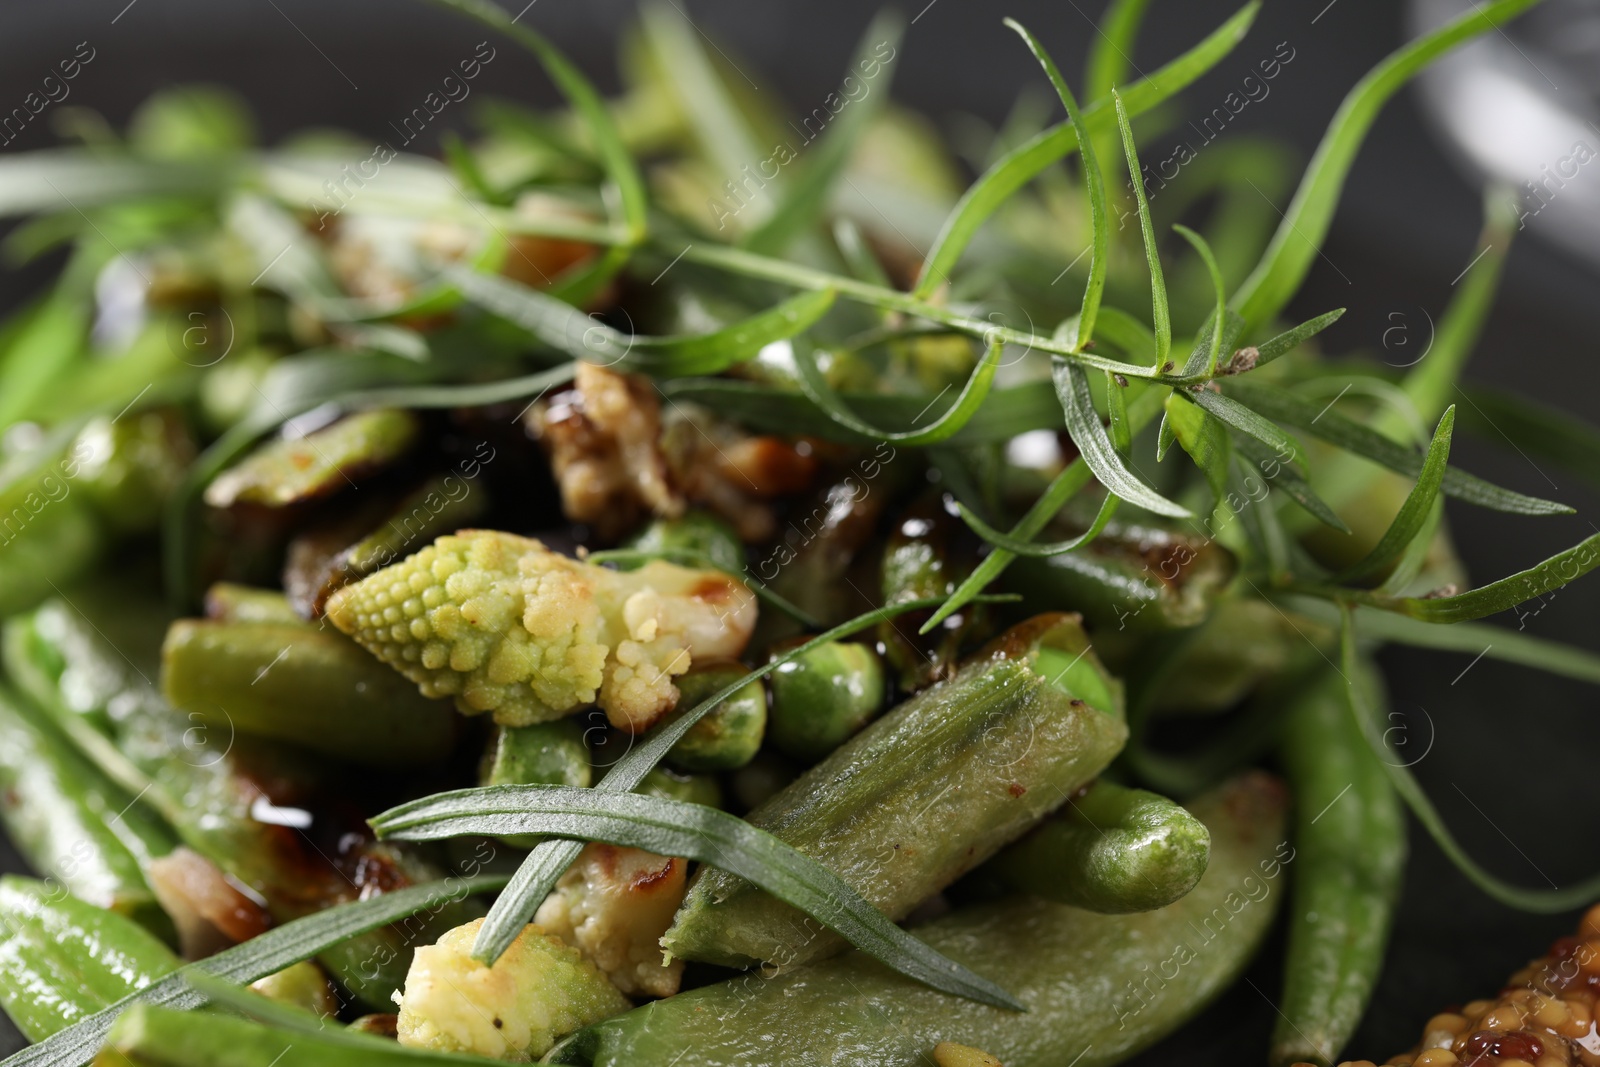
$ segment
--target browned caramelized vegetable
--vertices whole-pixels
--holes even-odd
[[[1600,1034],[1596,1026],[1596,1004],[1600,997],[1600,904],[1586,912],[1575,935],[1557,940],[1546,954],[1514,973],[1496,998],[1472,1000],[1459,1009],[1435,1014],[1424,1026],[1421,1041],[1407,1052],[1390,1057],[1384,1064],[1410,1067],[1593,1067],[1600,1062]],[[1345,1061],[1340,1067],[1376,1067],[1371,1061]]]
[[[213,507],[226,507],[243,502],[275,508],[326,496],[393,462],[412,448],[421,428],[417,417],[408,411],[380,409],[356,413],[302,437],[277,440],[266,444],[216,478],[206,490],[205,501]]]

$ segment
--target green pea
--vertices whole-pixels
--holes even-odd
[[[497,728],[490,742],[480,776],[483,785],[542,784],[587,787],[592,784],[592,770],[582,725],[575,719],[569,718],[526,726]]]
[[[657,519],[625,547],[641,553],[659,553],[670,559],[675,552],[701,557],[719,569],[737,574],[745,569],[745,551],[737,535],[730,526],[707,512],[691,511],[678,519]]]
[[[642,794],[718,808],[723,806],[722,788],[717,779],[711,775],[682,774],[663,767],[656,767],[644,778],[637,790]]]
[[[765,691],[758,680],[746,685],[724,700],[693,726],[668,754],[667,760],[686,771],[715,771],[736,769],[749,763],[759,750],[766,730],[768,711]],[[677,680],[680,707],[689,709],[748,672],[740,664],[715,664],[693,668]]]
[[[866,645],[832,641],[778,668],[770,676],[772,699],[769,730],[774,745],[781,751],[800,759],[817,759],[829,753],[868,724],[883,710],[886,698],[885,673],[879,655]]]

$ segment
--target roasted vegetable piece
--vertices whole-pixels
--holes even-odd
[[[205,502],[214,507],[228,507],[238,502],[277,508],[330,495],[400,458],[412,447],[420,431],[420,422],[413,413],[400,410],[378,409],[351,414],[326,427],[300,437],[269,442],[214,479],[205,491]]]
[[[1210,833],[1194,815],[1166,797],[1100,780],[1051,818],[995,857],[989,867],[1007,883],[1032,895],[1090,910],[1111,914],[1153,910],[1174,902],[1192,890],[1206,870],[1210,849]]]
[[[459,709],[470,714],[493,710],[497,723],[519,725],[559,718],[597,700],[614,726],[639,733],[676,705],[678,694],[672,681],[698,659],[731,659],[741,654],[757,617],[755,598],[743,584],[719,572],[695,570],[656,560],[627,573],[582,563],[551,551],[538,541],[505,533],[473,530],[443,537],[417,554],[338,591],[327,603],[328,618],[379,658],[412,680],[430,697],[453,696]]]
[[[499,727],[493,732],[480,776],[482,785],[525,784],[547,784],[586,787],[592,783],[592,768],[581,725],[576,720],[567,719],[521,727]]]
[[[81,488],[110,530],[120,534],[138,533],[155,528],[163,505],[181,482],[196,453],[195,442],[182,418],[170,408],[129,413],[115,419],[100,418],[91,422],[79,435],[80,450],[89,452],[79,476]]]
[[[479,1058],[455,1055],[423,1055],[382,1038],[348,1028],[332,1026],[319,1030],[270,1026],[242,1018],[210,1012],[186,1012],[137,1003],[120,1016],[108,1034],[104,1049],[93,1062],[95,1067],[274,1067],[287,1067],[297,1061],[324,1067],[469,1067],[487,1062]]]
[[[1379,975],[1401,885],[1406,851],[1406,828],[1400,800],[1350,712],[1344,677],[1330,668],[1301,689],[1285,712],[1281,756],[1295,796],[1295,842],[1298,854],[1290,900],[1289,937],[1280,1005],[1283,1015],[1274,1030],[1271,1060],[1280,1066],[1302,1061],[1333,1063],[1361,1020]]]
[[[643,850],[590,842],[534,916],[536,925],[578,949],[625,994],[665,997],[678,993],[684,961],[667,961],[659,942],[684,897],[688,864],[683,859],[659,856]]]
[[[70,592],[72,606],[57,600],[7,624],[7,669],[58,719],[73,715],[103,725],[114,756],[157,783],[146,798],[159,810],[185,845],[266,903],[275,921],[293,919],[354,897],[440,878],[445,873],[414,850],[353,835],[320,846],[303,831],[275,822],[302,812],[328,813],[324,795],[333,777],[327,764],[303,752],[270,741],[211,729],[175,712],[146,679],[157,678],[160,638],[168,622],[167,615],[138,584],[109,575]],[[358,936],[318,956],[321,963],[361,1003],[380,1010],[403,981],[411,950],[421,932],[441,931],[472,917],[473,902],[460,902],[404,925]],[[28,640],[11,640],[13,627]]]
[[[1119,684],[1101,669],[1075,616],[1039,616],[1010,630],[951,679],[904,702],[747,816],[748,820],[830,867],[885,913],[896,919],[1013,840],[1105,768],[1126,739]],[[725,872],[710,867],[699,872],[664,944],[674,956],[732,965],[756,962],[799,963],[838,952],[843,941],[771,896]]]
[[[981,1049],[1015,1067],[1108,1067],[1177,1028],[1235,980],[1265,936],[1284,890],[1280,878],[1294,854],[1283,838],[1287,794],[1274,779],[1252,772],[1199,799],[1192,808],[1212,834],[1212,864],[1194,892],[1164,909],[1122,916],[1097,914],[1034,898],[1010,898],[968,908],[916,928],[917,936],[964,965],[1000,976],[1030,1011],[1020,1015],[941,994],[895,974],[859,952],[768,977],[751,975],[685,992],[591,1027],[566,1042],[550,1059],[599,1067],[671,1062],[676,1055],[701,1067],[775,1067],[799,1063],[899,1067],[921,1062],[943,1040]]]
[[[588,787],[593,782],[593,771],[583,727],[576,719],[571,718],[519,727],[496,727],[491,735],[489,746],[480,769],[480,783],[484,785],[531,784],[546,784]],[[515,847],[532,848],[538,838],[527,835],[516,835],[503,839]]]
[[[250,984],[250,989],[263,996],[287,1005],[301,1008],[321,1018],[332,1018],[339,1010],[339,1000],[322,969],[313,961],[306,960]]]
[[[765,690],[759,681],[748,684],[720,703],[695,724],[669,752],[666,760],[685,771],[716,771],[738,769],[753,759],[760,748],[768,723],[768,703]],[[692,707],[747,672],[740,664],[711,664],[693,668],[677,680],[681,702],[687,707]]]
[[[721,570],[737,574],[745,570],[745,552],[737,534],[723,521],[704,511],[691,510],[678,519],[657,519],[626,544],[628,548],[644,553],[658,553],[670,560],[677,554],[700,557]]]
[[[208,619],[223,622],[299,624],[305,621],[292,607],[284,594],[277,590],[264,589],[234,583],[218,582],[208,588],[205,599],[205,614]]]
[[[815,760],[832,751],[862,729],[883,710],[888,694],[882,663],[876,652],[865,644],[833,641],[779,667],[769,677],[772,693],[769,734],[774,745],[784,753],[805,760]]]
[[[64,890],[96,906],[113,909],[160,928],[163,918],[143,872],[152,859],[171,850],[176,842],[170,831],[77,751],[43,712],[22,696],[0,686],[0,820],[13,843],[37,871],[59,881]]]
[[[528,926],[492,968],[472,959],[470,950],[481,919],[449,931],[436,944],[417,948],[399,1005],[398,1037],[403,1046],[449,1052],[468,1052],[499,1059],[525,1062],[543,1055],[561,1036],[628,1009],[629,1001],[577,950],[533,925]]]
[[[437,537],[472,524],[487,508],[486,492],[452,473],[435,476],[389,506],[354,512],[334,520],[332,524],[302,535],[290,543],[282,581],[292,604],[299,615],[309,618],[321,615],[328,596],[337,589],[405,557]]]
[[[712,807],[722,808],[723,799],[721,787],[716,777],[709,774],[689,774],[677,772],[665,767],[656,767],[647,774],[638,787],[639,792],[649,795]]]
[[[1007,571],[1006,586],[1023,595],[1026,601],[1079,611],[1099,633],[1130,631],[1140,633],[1193,626],[1207,618],[1213,603],[1230,582],[1235,569],[1233,555],[1213,539],[1196,534],[1178,533],[1156,525],[1111,524],[1082,550],[1045,557],[1019,557]]]
[[[460,723],[447,705],[426,699],[402,678],[381,666],[345,636],[303,623],[287,624],[179,620],[170,626],[162,651],[162,688],[171,705],[225,734],[230,731],[291,742],[342,760],[380,766],[416,765],[447,757]]]
[[[178,968],[182,963],[167,946],[135,921],[72,897],[58,884],[11,876],[0,877],[0,1004],[27,1039],[37,1042],[116,1002]]]
[[[1600,972],[1600,908],[1597,904],[1582,917],[1575,936],[1561,937],[1545,954],[1514,973],[1493,999],[1478,999],[1447,1009],[1426,1021],[1420,1043],[1407,1052],[1390,1057],[1383,1063],[1419,1067],[1509,1067],[1523,1062],[1543,1067],[1586,1067],[1594,1061],[1595,1020],[1600,1004],[1593,976]],[[1372,1061],[1350,1061],[1341,1067],[1359,1067]]]
[[[890,605],[913,599],[949,596],[970,574],[975,560],[965,528],[947,511],[944,498],[929,495],[916,503],[895,525],[885,543],[881,564],[882,603]],[[933,612],[920,612],[883,622],[878,629],[878,638],[902,691],[913,692],[954,671],[963,642],[984,630],[988,611],[980,604],[946,618],[937,630],[925,636],[917,632]]]

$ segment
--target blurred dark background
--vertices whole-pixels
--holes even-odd
[[[418,0],[58,0],[0,6],[0,102],[19,101],[84,41],[96,56],[71,85],[70,104],[93,107],[118,127],[143,97],[163,86],[204,80],[233,86],[252,102],[268,141],[308,126],[337,127],[386,138],[389,118],[405,114],[484,33]],[[1428,749],[1415,770],[1467,847],[1492,869],[1529,886],[1566,885],[1600,866],[1600,814],[1592,762],[1600,751],[1594,690],[1483,660],[1464,673],[1469,658],[1393,650],[1383,656],[1412,757]],[[1329,242],[1294,310],[1303,318],[1338,305],[1350,309],[1330,336],[1331,351],[1364,350],[1399,365],[1413,359],[1475,249],[1482,198],[1407,89],[1383,113],[1350,180]],[[1451,1004],[1495,993],[1510,972],[1574,925],[1572,915],[1528,916],[1495,904],[1467,883],[1413,825],[1414,860],[1382,987],[1349,1054],[1380,1060],[1413,1044],[1426,1017]],[[1102,1],[916,0],[892,91],[948,130],[963,112],[997,124],[1038,70],[1000,18],[1012,14],[1036,31],[1076,82]],[[1284,41],[1296,52],[1265,99],[1248,107],[1223,136],[1265,132],[1310,153],[1347,88],[1410,33],[1402,4],[1389,0],[1267,0],[1256,27],[1229,59],[1182,98],[1206,111]],[[1471,376],[1589,416],[1599,393],[1600,267],[1525,233],[1510,256],[1502,294]],[[833,90],[873,10],[854,0],[674,0],[737,63],[794,106]],[[1515,451],[1457,438],[1460,463],[1490,480],[1578,506],[1575,518],[1528,520],[1452,508],[1455,535],[1479,582],[1520,569],[1593,531],[1596,499],[1574,480]],[[1259,1063],[1275,1013],[1280,943],[1269,947],[1248,977],[1193,1026],[1141,1058],[1140,1064]],[[615,38],[634,10],[622,0],[534,0],[521,17],[553,38],[604,86],[615,87]],[[1232,0],[1155,0],[1134,59],[1146,71],[1196,41],[1232,11]],[[1591,583],[1557,595],[1520,623],[1530,633],[1600,649],[1600,620]],[[542,103],[555,98],[535,64],[500,41],[501,58],[486,69],[473,91]],[[0,151],[15,154],[54,143],[47,122],[37,122]],[[42,280],[27,271],[0,279],[0,303],[12,304]],[[1399,322],[1413,332],[1405,349],[1384,334]],[[450,108],[438,126],[460,126],[469,109]],[[19,869],[18,861],[0,841],[0,869]],[[0,1019],[0,1052],[17,1041]]]

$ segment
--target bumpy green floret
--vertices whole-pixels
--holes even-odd
[[[632,1005],[579,951],[530,924],[492,968],[471,958],[471,948],[482,919],[447,932],[436,945],[417,948],[403,994],[395,994],[399,1009],[397,1036],[403,1046],[436,1051],[474,1053],[505,1061],[527,1062],[545,1054],[561,1036],[627,1010]]]
[[[755,598],[740,582],[718,572],[695,570],[657,561],[630,572],[615,571],[561,556],[537,541],[503,532],[470,530],[442,537],[416,554],[335,593],[326,609],[335,625],[415,683],[430,697],[451,696],[465,713],[493,712],[496,721],[514,727],[556,718],[598,702],[614,725],[637,733],[676,705],[678,694],[672,680],[695,660],[737,657],[748,640],[756,616]]]

